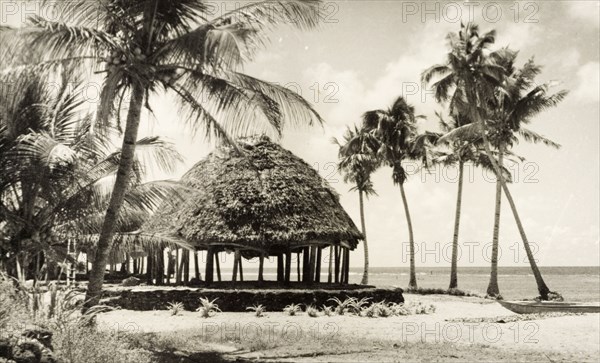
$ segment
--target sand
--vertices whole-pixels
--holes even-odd
[[[493,301],[471,297],[457,297],[441,295],[430,295],[426,296],[405,294],[407,303],[412,301],[435,305],[437,310],[433,314],[371,318],[351,315],[309,317],[304,312],[297,316],[289,316],[281,312],[267,312],[264,317],[258,318],[251,313],[219,313],[207,319],[202,318],[196,312],[183,312],[176,316],[170,316],[168,311],[150,311],[144,312],[121,310],[105,313],[98,318],[102,326],[140,332],[173,332],[194,329],[211,340],[224,342],[247,339],[256,339],[256,333],[268,338],[282,339],[292,342],[301,340],[307,336],[315,337],[319,340],[349,337],[365,342],[374,341],[390,343],[390,347],[405,343],[413,343],[465,345],[480,344],[512,351],[538,351],[548,357],[555,353],[580,359],[593,360],[600,359],[600,314],[590,314],[540,318],[533,320],[509,321],[516,316]],[[226,344],[215,348],[225,351],[235,349]],[[483,317],[485,321],[475,322]]]

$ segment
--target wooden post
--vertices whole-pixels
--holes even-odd
[[[284,280],[284,267],[283,254],[279,253],[277,256],[277,281],[279,282],[283,282]]]
[[[341,263],[340,283],[343,284],[345,283],[344,277],[345,277],[346,262],[345,249],[344,247],[340,247]]]
[[[190,261],[190,251],[186,249],[186,250],[183,251],[184,255],[184,259],[185,263],[184,262],[183,276],[183,280],[185,284],[189,283],[189,279]]]
[[[176,249],[175,260],[175,281],[176,285],[180,284],[182,280],[182,271],[180,257],[180,252],[179,248]]]
[[[349,261],[350,255],[349,251],[350,252],[348,248],[344,248],[344,256],[345,264],[344,262],[345,267],[344,274],[344,283],[347,284],[349,283],[349,265],[350,259]]]
[[[337,285],[340,281],[339,282],[340,274],[340,255],[339,246],[335,246],[334,250],[335,256],[335,262],[334,276],[334,281]]]
[[[213,278],[214,252],[214,247],[210,246],[209,246],[207,250],[207,259],[206,263],[205,276],[206,284],[208,285],[212,283],[213,282]]]
[[[329,251],[329,257],[328,276],[328,283],[332,283],[332,278],[333,268],[332,264],[333,258],[333,248],[335,248],[331,245],[330,244]]]
[[[201,276],[199,265],[198,251],[194,251],[194,263],[195,275],[195,279],[200,282]]]
[[[304,282],[308,282],[309,280],[310,271],[309,267],[310,259],[309,251],[309,247],[305,247],[304,249],[303,247],[303,257],[302,276],[302,281]]]
[[[149,285],[153,284],[153,273],[152,275],[153,269],[152,258],[151,251],[150,253],[148,250],[146,260],[147,258],[146,269],[146,283]]]
[[[322,248],[320,247],[316,247],[317,251],[316,260],[316,265],[315,270],[314,281],[318,283],[320,282],[321,268]]]
[[[286,251],[285,272],[284,280],[286,284],[289,284],[290,280],[291,268],[291,252],[288,247],[288,250]]]
[[[234,253],[234,261],[232,277],[232,281],[235,282],[237,281],[238,267],[238,261],[240,254],[239,250],[237,248]]]
[[[259,262],[258,281],[260,281],[260,282],[264,281],[263,275],[264,263],[264,255],[262,252],[259,257]]]
[[[220,263],[219,259],[218,252],[215,252],[214,256],[217,272],[217,277],[219,282],[223,281],[222,280],[221,276]]]
[[[315,273],[317,246],[311,246],[310,249],[309,273],[308,276],[309,279],[308,282],[311,283],[314,281]]]
[[[300,259],[300,252],[297,252],[297,281],[300,282],[301,280],[301,276]]]
[[[239,267],[240,281],[244,281],[243,274],[242,261],[242,257],[241,252],[240,250],[240,254],[238,259]]]
[[[133,258],[133,274],[135,275],[139,274],[138,258]]]
[[[164,249],[159,249],[157,259],[157,285],[163,285],[164,283]]]

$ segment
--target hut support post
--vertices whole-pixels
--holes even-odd
[[[301,277],[300,260],[300,252],[297,252],[297,281],[299,282],[301,281]]]
[[[180,284],[182,280],[182,267],[180,259],[180,252],[179,248],[176,249],[175,262],[175,281],[176,285]],[[181,260],[183,260],[183,256],[181,256]]]
[[[329,249],[329,256],[328,275],[328,283],[332,283],[332,277],[333,269],[332,271],[333,265],[332,267],[333,253],[333,246],[330,246]]]
[[[259,257],[259,264],[258,281],[262,282],[263,281],[264,281],[263,271],[264,269],[264,255],[262,252]]]
[[[200,273],[199,262],[198,255],[198,251],[194,251],[194,264],[195,274],[195,278],[198,282],[201,278]]]
[[[222,280],[221,275],[220,264],[218,252],[215,252],[214,257],[216,266],[217,274],[217,278],[220,283]]]
[[[290,280],[291,268],[291,251],[288,249],[286,252],[285,271],[285,273],[284,280],[286,284],[289,284]]]
[[[283,282],[284,280],[284,267],[283,254],[279,253],[277,256],[277,281],[279,282]]]
[[[234,263],[232,277],[232,281],[235,282],[237,281],[238,267],[238,260],[240,256],[240,252],[237,248],[234,253]]]
[[[347,259],[346,261],[345,249],[344,247],[340,247],[341,268],[340,277],[340,282],[341,284],[345,284],[345,279],[344,281],[345,275],[346,265]]]
[[[150,252],[149,251],[147,255],[146,272],[146,283],[149,285],[153,284],[153,278],[152,273],[153,269],[152,262],[152,253]]]
[[[318,283],[320,282],[321,268],[322,249],[321,247],[317,247],[316,263],[314,281]]]
[[[302,280],[303,282],[307,282],[309,281],[310,271],[309,262],[310,264],[309,247],[305,247],[304,249],[303,247],[303,257],[302,276]]]
[[[183,251],[184,255],[184,259],[185,263],[184,262],[183,276],[183,280],[185,284],[189,283],[189,279],[190,261],[190,251],[186,249],[186,250]]]
[[[335,262],[334,281],[337,285],[340,281],[339,282],[340,272],[340,255],[339,246],[335,246],[334,250],[335,258]]]
[[[157,285],[163,285],[164,281],[164,249],[159,249],[157,259]]]
[[[240,250],[240,254],[238,258],[239,270],[240,281],[244,281],[243,274],[242,259],[241,252]]]
[[[212,283],[213,281],[213,277],[214,251],[213,247],[209,246],[207,250],[207,258],[205,274],[206,283],[207,285]]]
[[[310,259],[309,266],[308,283],[312,283],[314,281],[317,252],[317,246],[311,246],[310,249]]]
[[[350,255],[350,251],[348,248],[344,248],[345,260],[344,280],[344,283],[347,284],[349,283],[349,271]]]

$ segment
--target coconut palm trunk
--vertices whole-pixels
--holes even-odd
[[[417,284],[415,268],[415,254],[414,239],[411,219],[409,210],[407,200],[403,186],[403,184],[400,184],[400,189],[407,223],[409,235],[410,273],[409,288],[417,289]]]
[[[487,290],[487,295],[493,297],[499,296],[499,289],[497,275],[498,277],[498,262],[499,240],[500,217],[501,213],[501,203],[502,187],[498,178],[496,184],[495,209],[494,219],[493,238],[492,244],[491,267],[490,279]],[[499,149],[499,165],[503,165],[503,150]]]
[[[460,160],[459,165],[459,175],[456,207],[454,228],[452,249],[451,272],[449,288],[452,289],[458,287],[457,274],[458,246],[458,242],[461,210],[462,196],[463,180],[464,162]]]
[[[129,183],[134,159],[134,155],[145,91],[143,86],[139,83],[135,82],[132,88],[132,92],[123,140],[120,160],[115,182],[100,234],[93,264],[89,277],[89,282],[84,305],[84,309],[97,305],[100,299],[101,295],[105,271],[118,217]]]
[[[368,284],[369,259],[366,227],[364,213],[364,200],[363,191],[359,189],[359,196],[360,212],[361,224],[362,232],[364,237],[363,241],[364,245],[364,267],[363,276],[361,282],[364,285]]]
[[[523,243],[524,248],[534,276],[538,289],[538,291],[542,300],[547,300],[550,291],[545,282],[538,267],[532,252],[523,226],[511,194],[505,182],[498,164],[491,152],[489,140],[484,131],[483,133],[483,138],[485,151],[495,171],[498,180],[499,180],[506,197],[509,203]]]

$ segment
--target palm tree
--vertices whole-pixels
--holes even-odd
[[[364,196],[368,197],[371,195],[376,194],[370,176],[378,166],[378,161],[374,152],[372,143],[368,135],[355,126],[354,129],[348,128],[343,137],[343,144],[334,138],[333,142],[339,146],[339,156],[338,169],[344,176],[344,181],[356,185],[350,189],[357,192],[358,190],[360,211],[361,227],[364,238],[364,265],[363,276],[361,282],[364,285],[368,284],[369,262],[367,235],[364,212]]]
[[[526,234],[509,190],[505,182],[498,162],[493,155],[490,143],[490,120],[492,116],[489,108],[498,92],[502,92],[502,88],[505,77],[505,71],[502,65],[495,62],[505,54],[505,49],[493,52],[488,49],[495,40],[495,32],[493,31],[480,35],[477,25],[470,23],[466,25],[461,24],[461,31],[457,34],[452,32],[448,35],[450,50],[445,64],[435,65],[423,72],[422,79],[424,83],[429,83],[435,76],[440,78],[433,85],[437,102],[449,102],[451,114],[462,114],[472,119],[473,123],[461,127],[446,136],[447,138],[458,137],[468,135],[481,137],[483,141],[483,147],[493,167],[498,180],[511,208],[531,267],[537,284],[541,299],[547,300],[550,291],[544,281],[532,253]]]
[[[366,112],[363,116],[363,130],[371,136],[376,142],[376,154],[382,163],[392,166],[392,175],[393,183],[399,186],[402,198],[409,234],[410,273],[409,288],[417,288],[415,265],[415,253],[413,229],[407,200],[404,188],[404,184],[408,176],[402,164],[403,161],[419,159],[422,155],[415,153],[414,142],[417,130],[414,107],[410,105],[400,95],[388,110],[375,110]]]
[[[4,241],[0,245],[1,255],[12,274],[25,278],[29,275],[35,278],[43,263],[47,268],[65,260],[74,262],[65,249],[69,241],[77,241],[79,251],[85,251],[91,247],[99,231],[110,194],[105,184],[115,177],[121,154],[110,143],[110,133],[90,135],[91,116],[84,113],[82,107],[85,103],[81,96],[81,83],[67,70],[62,70],[57,90],[49,87],[35,71],[17,80],[9,74],[0,77],[2,83],[14,85],[9,89],[0,89],[0,102],[3,106],[0,111],[0,213],[4,222],[0,227]],[[137,236],[133,242],[130,237],[158,204],[176,196],[177,183],[169,182],[144,182],[146,167],[156,167],[166,172],[172,172],[181,159],[173,146],[155,137],[138,140],[139,147],[134,157],[134,174],[116,225],[118,245],[122,249],[127,241],[130,247],[151,243],[151,239]],[[31,257],[35,257],[39,263],[32,265]]]
[[[415,144],[419,144],[425,142],[435,145],[431,159],[432,163],[447,166],[455,165],[458,169],[457,199],[456,203],[452,247],[450,280],[449,289],[453,289],[458,287],[457,265],[458,265],[458,245],[462,202],[464,167],[465,163],[471,163],[482,168],[493,171],[493,167],[481,145],[481,138],[472,140],[462,139],[443,139],[443,136],[454,131],[460,127],[469,123],[467,119],[459,115],[451,115],[449,121],[444,120],[441,114],[436,113],[439,120],[439,127],[442,133],[428,132],[418,135]],[[504,176],[507,181],[511,179],[510,173],[507,169],[503,167]]]
[[[549,94],[550,83],[539,85],[535,84],[535,77],[541,72],[541,68],[531,59],[521,68],[517,69],[515,63],[518,53],[505,48],[503,52],[497,53],[496,63],[501,65],[505,71],[505,77],[502,87],[502,91],[497,92],[495,97],[491,103],[492,110],[492,116],[488,123],[490,128],[490,141],[498,151],[498,162],[502,167],[503,157],[518,140],[518,136],[528,142],[539,143],[558,149],[560,145],[522,126],[531,122],[533,117],[548,108],[556,106],[568,93],[562,90],[554,94]],[[489,296],[500,296],[497,278],[498,238],[500,212],[501,184],[499,179],[496,184],[496,203],[490,280],[487,290]]]
[[[309,124],[323,121],[303,98],[281,86],[262,81],[239,72],[241,65],[251,59],[256,49],[265,43],[270,30],[277,24],[291,24],[301,29],[314,28],[319,23],[319,0],[262,1],[248,4],[213,19],[206,19],[210,4],[200,0],[178,0],[170,1],[150,0],[132,1],[114,0],[96,1],[78,0],[66,3],[52,21],[38,16],[30,18],[30,28],[22,32],[28,47],[45,55],[46,59],[40,66],[50,66],[67,62],[97,68],[91,61],[99,61],[104,77],[97,115],[97,126],[103,126],[113,122],[113,115],[119,116],[123,96],[127,91],[131,94],[124,130],[119,167],[97,246],[86,298],[86,308],[98,303],[115,225],[129,184],[142,108],[151,109],[150,94],[169,91],[178,99],[184,119],[195,130],[203,128],[207,136],[235,145],[234,136],[249,131],[275,131],[279,134],[284,123]]]

